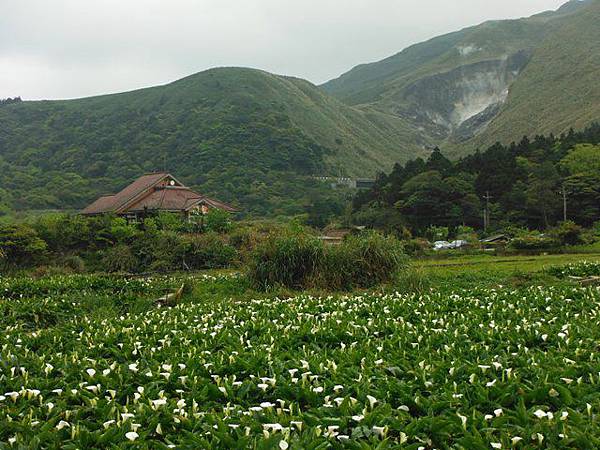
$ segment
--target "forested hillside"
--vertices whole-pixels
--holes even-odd
[[[142,174],[150,171],[167,169],[187,184],[203,192],[239,206],[245,213],[292,214],[302,211],[311,198],[323,194],[323,187],[310,177],[314,175],[340,175],[369,176],[399,160],[406,161],[415,154],[415,146],[407,145],[401,120],[377,111],[360,111],[341,104],[306,81],[273,75],[257,70],[229,68],[212,70],[188,77],[168,85],[120,94],[66,101],[22,102],[0,105],[0,191],[5,209],[80,208],[99,195],[117,191]]]
[[[571,131],[559,137],[542,135],[531,139],[526,138],[509,146],[497,144],[482,152],[477,152],[452,163],[437,149],[428,160],[416,159],[404,165],[397,164],[391,173],[380,175],[373,189],[358,194],[354,200],[354,220],[358,223],[382,227],[408,227],[421,232],[431,226],[443,226],[454,228],[463,225],[481,228],[488,195],[491,223],[496,230],[512,226],[544,228],[563,220],[563,188],[567,198],[567,219],[587,227],[600,220],[600,124],[595,124],[580,132]]]

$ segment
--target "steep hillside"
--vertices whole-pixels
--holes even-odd
[[[113,95],[65,101],[25,102],[0,106],[0,192],[4,201],[9,198],[14,208],[81,207],[98,195],[117,190],[140,174],[165,167],[191,186],[255,212],[290,212],[277,209],[284,205],[301,204],[305,195],[309,176],[337,174],[367,176],[418,153],[416,139],[398,118],[376,110],[351,108],[330,97],[306,81],[273,75],[258,70],[227,68],[207,71],[164,86]]]
[[[483,146],[498,141],[508,142],[516,137],[537,133],[542,134],[559,133],[571,127],[579,129],[600,118],[600,1],[596,1],[587,8],[583,14],[577,14],[554,33],[546,38],[535,51],[530,62],[511,87],[507,100],[498,115],[482,133],[470,142],[471,146]]]
[[[499,139],[518,139],[524,134],[535,134],[542,131],[562,132],[572,126],[584,126],[599,115],[597,98],[600,88],[591,79],[600,69],[598,58],[600,23],[597,19],[599,0],[572,0],[557,11],[544,13],[525,19],[488,22],[418,44],[380,62],[360,66],[322,86],[324,90],[350,105],[377,110],[402,118],[415,134],[431,145],[442,145],[456,153],[464,153]]]

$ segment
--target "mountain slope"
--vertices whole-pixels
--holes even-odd
[[[497,139],[519,139],[524,133],[533,134],[543,131],[561,132],[570,126],[585,126],[588,117],[597,118],[597,109],[583,98],[581,94],[591,91],[595,100],[598,90],[597,83],[591,82],[590,73],[600,70],[597,60],[600,24],[596,19],[600,0],[573,0],[558,10],[523,19],[488,22],[418,44],[380,62],[360,66],[322,86],[325,91],[353,106],[374,109],[400,117],[429,145],[441,145],[457,154],[471,151],[478,145],[493,143]],[[536,111],[532,106],[539,103],[561,109],[561,115]],[[564,73],[569,71],[583,81],[573,84]],[[515,110],[527,111],[534,120],[524,120],[523,115],[512,114]],[[563,89],[568,95],[559,93],[552,99],[551,89]]]
[[[472,140],[471,145],[483,146],[498,141],[506,142],[524,135],[559,133],[572,127],[579,129],[600,118],[600,2],[594,2],[583,13],[573,17],[552,35],[547,37],[535,51],[529,64],[511,87],[507,101],[497,116],[482,134]]]
[[[189,185],[250,210],[262,213],[274,211],[278,205],[299,202],[309,176],[337,174],[368,176],[399,161],[412,157],[418,146],[410,143],[410,132],[398,118],[369,108],[357,109],[344,105],[304,80],[278,76],[252,69],[223,68],[211,70],[182,79],[168,85],[119,94],[64,101],[23,102],[0,107],[0,186],[12,199],[12,206],[19,209],[55,207],[81,207],[100,194],[115,191],[140,174],[165,167]]]

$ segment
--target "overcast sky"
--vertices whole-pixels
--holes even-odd
[[[490,19],[516,18],[559,7],[565,0],[0,0],[0,98],[19,95],[25,99],[42,99],[71,98],[128,90],[170,82],[187,75],[215,66],[246,66],[305,78],[317,84],[338,76],[358,64],[382,59],[414,43]]]

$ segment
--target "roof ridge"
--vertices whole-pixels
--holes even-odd
[[[152,174],[144,175],[138,178],[123,189],[116,195],[120,194],[132,186],[146,176],[150,176],[154,175],[159,177],[151,183],[143,187],[117,205],[115,207],[115,212],[117,212],[138,198],[142,194],[152,188],[167,176],[172,176],[167,173],[156,173]]]

